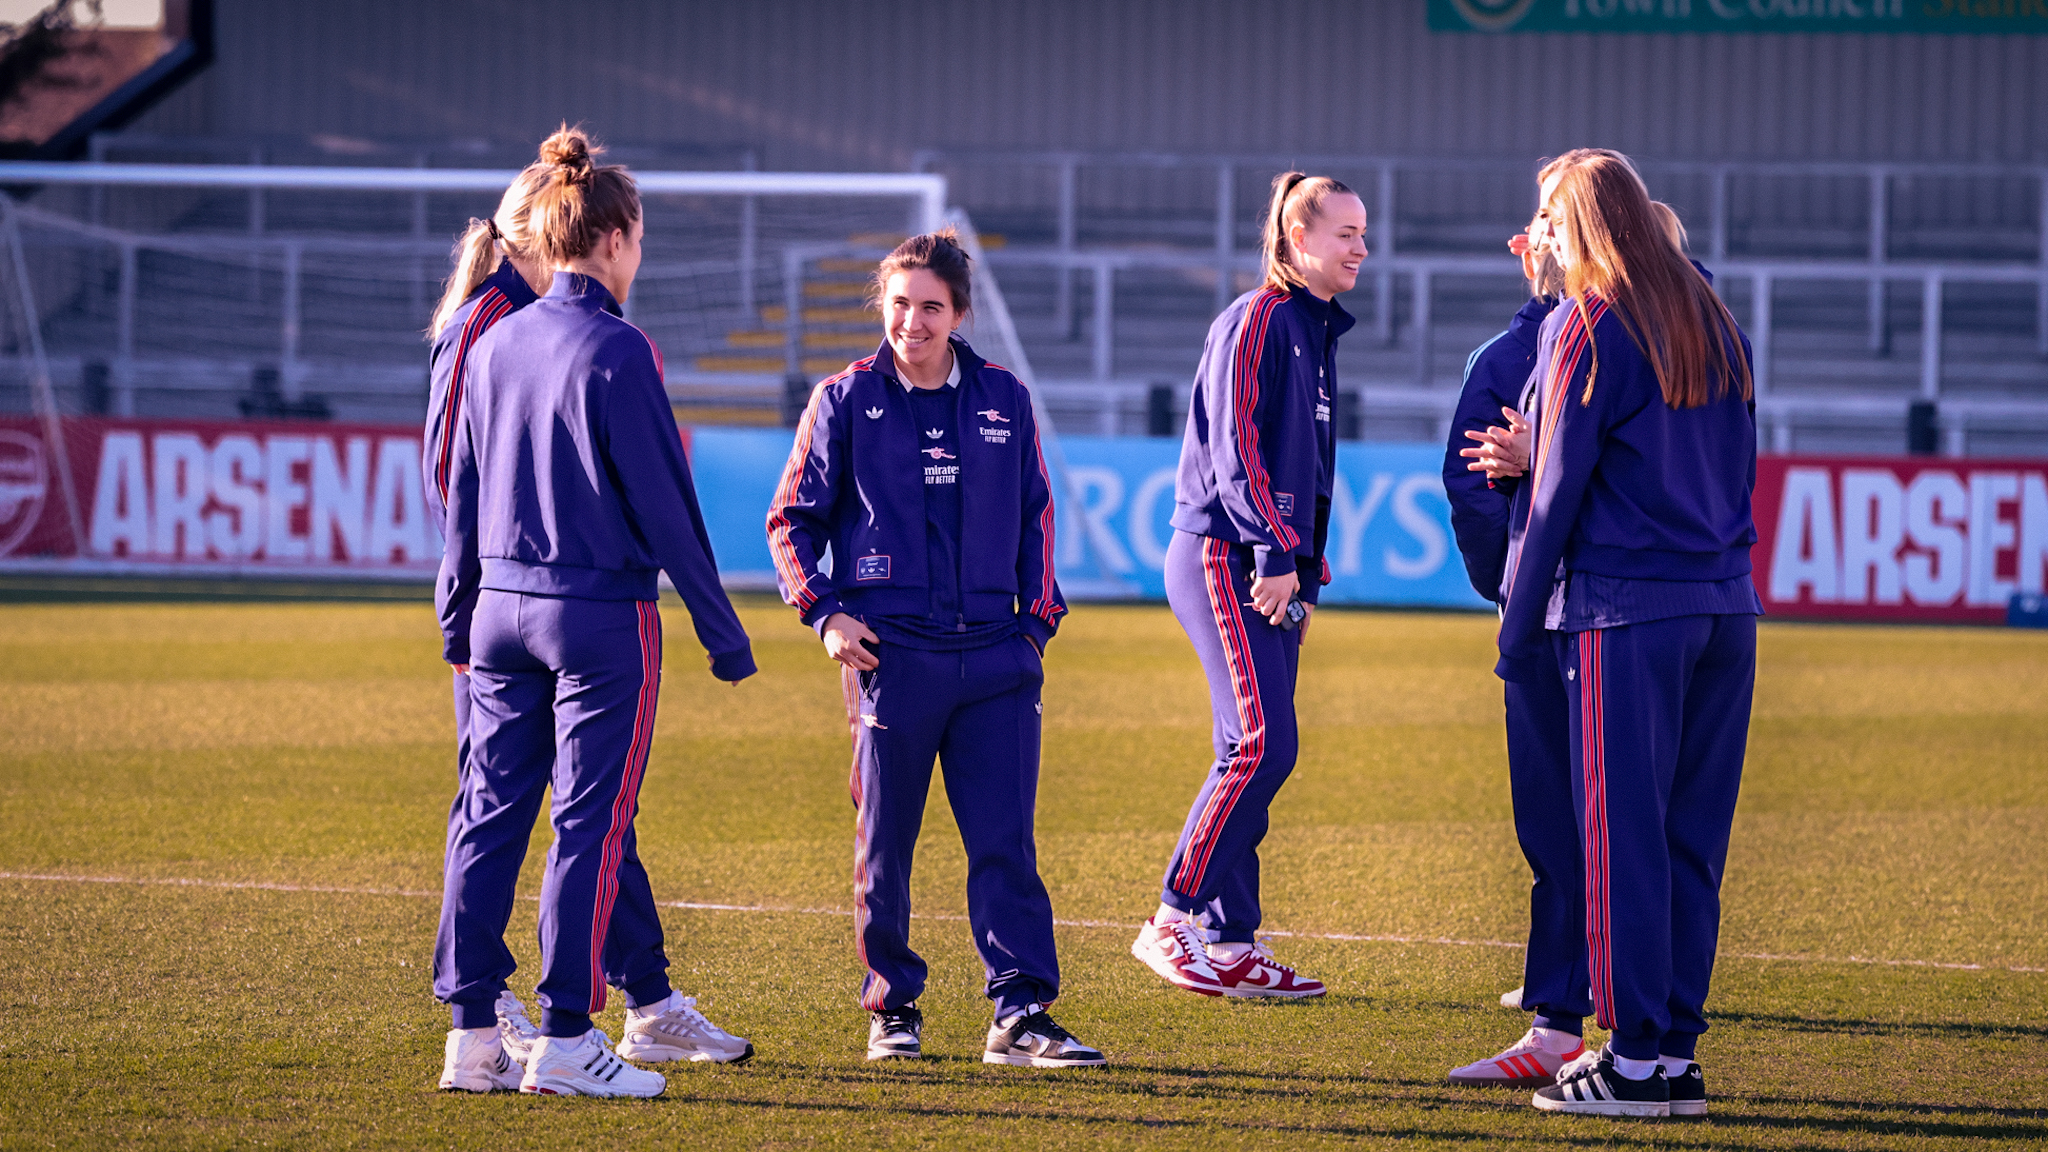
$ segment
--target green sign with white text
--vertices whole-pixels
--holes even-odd
[[[1435,31],[1496,32],[1661,32],[1995,34],[2048,34],[2048,0],[1427,0],[1428,27]]]

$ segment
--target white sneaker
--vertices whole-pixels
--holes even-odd
[[[754,1056],[754,1048],[748,1040],[730,1035],[697,1011],[695,998],[672,992],[667,1001],[628,1011],[623,1037],[616,1052],[620,1057],[641,1062],[662,1062],[680,1060],[742,1064]]]
[[[1519,1011],[1523,1010],[1522,999],[1524,988],[1520,986],[1501,995],[1499,1001],[1503,1008]]]
[[[1449,1083],[1465,1085],[1523,1087],[1534,1088],[1556,1083],[1561,1069],[1587,1054],[1583,1041],[1574,1042],[1567,1051],[1557,1052],[1547,1045],[1538,1029],[1530,1028],[1520,1040],[1492,1056],[1452,1070],[1448,1076]]]
[[[527,1016],[523,1001],[508,989],[501,991],[495,1006],[500,1041],[508,1057],[523,1068],[533,1046],[541,1038],[538,1029]]]
[[[452,1029],[447,1035],[444,1051],[444,1065],[438,1085],[440,1089],[481,1092],[517,1090],[520,1086],[521,1068],[509,1058],[495,1035],[479,1036],[476,1030]]]
[[[1186,920],[1170,920],[1163,924],[1149,918],[1131,947],[1131,954],[1175,987],[1209,996],[1224,995],[1224,986],[1195,927]]]
[[[543,1036],[532,1048],[525,1073],[519,1085],[521,1093],[563,1096],[580,1095],[598,1097],[655,1097],[665,1092],[666,1080],[661,1074],[633,1067],[618,1058],[609,1048],[606,1034],[595,1028],[578,1037],[570,1039]]]

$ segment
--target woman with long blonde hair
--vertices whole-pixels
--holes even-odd
[[[1612,151],[1580,148],[1543,168],[1538,233],[1563,268],[1566,297],[1545,322],[1534,372],[1536,391],[1527,430],[1483,445],[1479,459],[1493,477],[1528,470],[1511,521],[1497,672],[1511,683],[1540,683],[1551,668],[1564,680],[1575,812],[1580,830],[1589,982],[1596,1020],[1613,1034],[1607,1046],[1566,1065],[1531,1101],[1543,1110],[1637,1116],[1704,1115],[1704,1077],[1695,1058],[1718,934],[1718,894],[1743,762],[1754,679],[1757,598],[1750,576],[1755,437],[1748,344],[1702,272],[1679,250],[1628,158]]]
[[[1354,287],[1365,248],[1366,211],[1357,194],[1333,178],[1288,171],[1274,180],[1263,243],[1266,283],[1234,301],[1212,324],[1195,380],[1176,484],[1176,503],[1165,567],[1168,601],[1195,648],[1210,686],[1214,752],[1162,881],[1159,907],[1132,944],[1132,954],[1173,986],[1207,996],[1304,998],[1323,995],[1325,986],[1275,959],[1255,934],[1262,921],[1257,848],[1267,829],[1267,808],[1294,765],[1297,749],[1294,696],[1299,651],[1327,569],[1324,558],[1335,465],[1333,425],[1336,341],[1355,321],[1334,297]]]

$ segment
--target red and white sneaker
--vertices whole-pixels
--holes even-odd
[[[1532,1088],[1555,1083],[1561,1069],[1587,1052],[1581,1040],[1571,1050],[1562,1053],[1551,1051],[1532,1027],[1519,1041],[1493,1056],[1453,1070],[1449,1074],[1449,1083],[1476,1086]]]
[[[1176,920],[1161,924],[1149,918],[1131,947],[1131,953],[1169,983],[1186,990],[1209,996],[1223,995],[1224,991],[1217,971],[1209,959],[1197,929],[1188,921]]]
[[[1323,982],[1301,976],[1295,969],[1276,960],[1264,942],[1259,942],[1233,965],[1216,967],[1223,996],[1234,998],[1274,997],[1281,998],[1305,998],[1323,995],[1327,989]]]

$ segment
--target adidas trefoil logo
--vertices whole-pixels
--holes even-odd
[[[878,408],[871,408],[866,410],[866,414],[869,419],[879,419],[883,414],[883,409]]]
[[[943,437],[943,429],[934,428],[927,430],[925,434],[932,439],[937,440]]]

